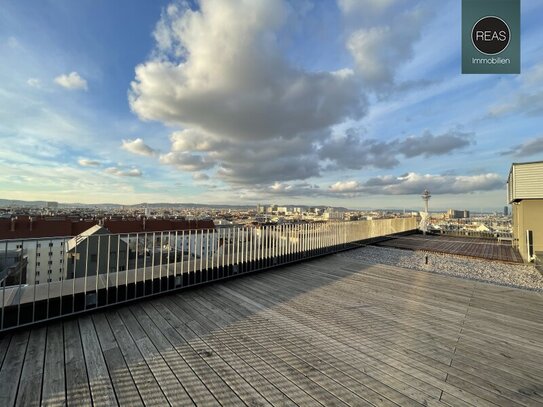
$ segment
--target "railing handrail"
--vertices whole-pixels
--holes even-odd
[[[369,239],[381,238],[398,233],[415,230],[418,222],[416,217],[350,221],[333,221],[318,223],[287,223],[257,227],[241,225],[227,227],[117,233],[101,233],[78,235],[74,246],[66,243],[75,238],[71,236],[50,238],[8,239],[0,240],[0,256],[8,251],[8,245],[22,244],[28,258],[25,264],[19,263],[20,272],[13,275],[20,280],[7,287],[5,279],[0,282],[0,331],[75,314],[186,287],[232,277],[236,275],[269,268],[357,247],[359,242]],[[40,245],[54,240],[65,242],[64,247]]]

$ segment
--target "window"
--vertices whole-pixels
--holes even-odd
[[[53,280],[50,278],[48,278],[47,281],[49,283]]]
[[[40,266],[40,262],[36,262],[36,265],[37,267]]]
[[[53,254],[52,252],[49,252],[49,253],[50,258]]]
[[[41,243],[38,243],[37,246],[37,248],[41,248]]]
[[[52,270],[50,268],[48,271],[48,274],[52,274]]]
[[[37,255],[37,257],[40,257],[41,255],[42,254],[38,252]]]
[[[60,255],[63,255],[64,253],[65,252],[61,250],[60,253]]]
[[[51,243],[53,242],[49,243],[49,247],[53,247],[53,243]]]
[[[16,245],[16,249],[21,249],[22,248],[22,244],[20,245]]]
[[[39,280],[35,280],[35,284],[39,284]]]
[[[60,259],[60,264],[64,263],[63,262],[63,259]]]
[[[64,244],[64,242],[61,242],[60,245],[63,246]]]
[[[59,281],[63,280],[61,279],[63,278],[59,277]]]
[[[52,261],[48,261],[48,265],[52,265]]]
[[[39,276],[40,272],[38,271],[36,271],[35,275],[38,276]]]

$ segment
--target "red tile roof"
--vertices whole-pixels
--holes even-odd
[[[0,219],[0,239],[18,239],[35,238],[54,237],[75,236],[83,232],[93,226],[99,223],[98,220],[84,220],[35,218],[31,221],[27,216],[13,220],[7,219]],[[172,220],[150,219],[145,220],[145,226],[143,219],[133,220],[108,220],[104,220],[104,226],[112,233],[125,233],[152,232],[174,230],[203,229],[214,229],[214,223],[210,220],[197,220],[193,221],[179,220]]]

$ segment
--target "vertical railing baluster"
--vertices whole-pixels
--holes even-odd
[[[126,256],[125,276],[125,301],[129,300],[128,299],[128,282],[129,266],[129,262],[130,242],[130,235],[128,232],[127,237]]]
[[[39,240],[35,240],[35,244],[34,263],[34,268],[33,275],[34,281],[33,294],[32,315],[32,322],[36,321],[35,320],[36,290],[36,285],[37,287],[36,280],[36,271],[37,267],[38,251],[39,246],[38,244]],[[28,278],[28,272],[27,270],[27,280]],[[7,246],[7,241],[6,244]]]
[[[88,273],[89,253],[89,248],[90,242],[92,238],[92,235],[90,235],[85,239],[86,247],[85,263],[84,284],[83,294],[84,302],[84,310],[88,309],[87,308],[87,279]]]
[[[111,234],[108,234],[108,238],[107,257],[107,263],[106,268],[107,266],[106,275],[106,302],[105,300],[106,305],[109,304],[109,274],[110,270],[111,254]]]
[[[163,238],[163,231],[161,231],[160,234],[160,249],[159,256],[160,254],[159,269],[159,282],[158,293],[162,292],[162,278],[163,258],[163,249],[164,245]]]
[[[155,232],[153,232],[152,235],[152,243],[151,264],[152,262],[151,271],[151,294],[154,294],[154,287],[155,283],[154,281],[155,261],[155,243],[156,239]]]
[[[178,286],[177,281],[177,261],[178,241],[178,232],[176,229],[175,233],[175,237],[174,256],[174,276],[173,280],[174,288],[176,288]]]
[[[204,229],[201,229],[200,238],[200,282],[202,282],[203,278],[203,249],[204,233]]]
[[[206,264],[205,262],[207,273],[207,277],[209,280],[209,236],[210,232],[209,229],[207,229],[206,234],[206,251],[205,249],[206,255]],[[212,259],[213,261],[213,258]],[[213,265],[213,262],[212,263]]]
[[[220,267],[215,263],[215,259],[219,257],[219,256],[218,252],[216,257],[214,253],[219,251],[219,238],[215,243],[215,230],[214,228],[211,232],[211,279],[213,279],[213,276],[215,272],[215,267]],[[208,246],[209,248],[209,243]],[[218,263],[218,259],[217,262]]]
[[[116,301],[114,302],[118,303],[119,301],[119,283],[120,263],[120,246],[121,236],[120,234],[116,234],[117,245],[116,262],[116,278],[115,289]]]
[[[100,256],[101,236],[102,235],[98,235],[97,252],[96,272],[95,283],[95,291],[96,307],[98,307],[98,282],[99,276]]]
[[[147,296],[147,282],[146,278],[147,260],[147,249],[148,233],[144,231],[144,238],[143,259],[143,288],[142,293],[143,291],[143,296]]]
[[[139,255],[139,244],[140,246],[139,232],[137,232],[135,238],[135,252],[134,273],[134,298],[138,297],[137,293],[138,279],[138,269],[139,263],[138,259]]]
[[[181,253],[181,272],[180,277],[181,281],[181,285],[183,285],[183,283],[184,275],[183,277],[184,271],[184,262],[185,242],[185,230],[182,230],[182,234]]]
[[[23,276],[22,270],[19,270],[19,277],[18,296],[17,317],[17,326],[21,325],[20,324],[20,316],[21,300],[22,295],[23,297],[22,286],[22,274]],[[21,254],[23,253],[24,249],[24,242],[25,241],[21,240]]]

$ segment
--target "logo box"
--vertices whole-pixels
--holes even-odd
[[[467,74],[519,74],[521,58],[520,51],[520,0],[462,0],[462,73]]]

